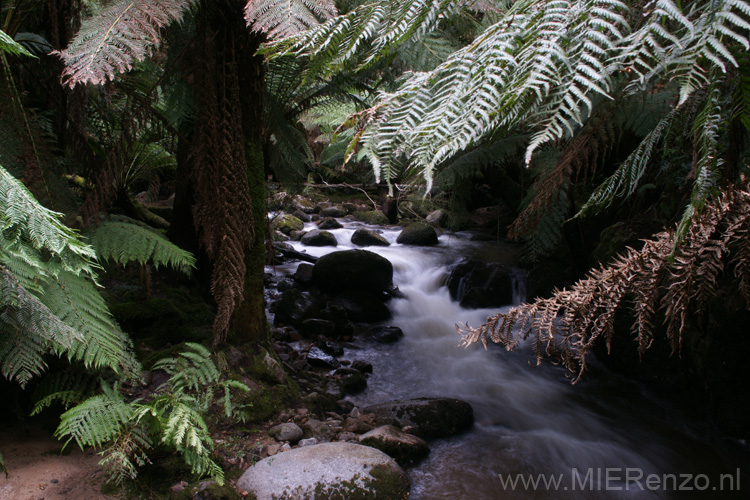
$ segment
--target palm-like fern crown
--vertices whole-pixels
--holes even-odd
[[[730,108],[718,104],[725,95],[719,77],[738,65],[737,58],[749,45],[746,33],[750,25],[750,6],[745,0],[723,0],[677,4],[671,0],[652,0],[636,10],[620,0],[523,0],[516,3],[470,45],[454,53],[433,71],[412,74],[395,93],[384,93],[366,132],[356,136],[368,151],[376,173],[390,180],[404,164],[414,171],[422,173],[430,189],[434,171],[452,157],[483,142],[520,130],[532,133],[524,157],[529,165],[541,146],[572,137],[591,116],[598,101],[647,92],[676,80],[675,99],[679,110],[696,92],[701,94],[698,104],[712,109],[700,115],[702,125],[695,128],[701,153],[699,180],[703,183],[695,197],[700,200],[716,166],[710,159],[715,157],[717,124],[726,119]],[[312,74],[325,74],[355,60],[362,67],[390,52],[385,46],[399,41],[403,36],[434,28],[435,13],[460,7],[458,2],[418,2],[373,2],[300,35],[268,46],[276,54],[294,53],[309,58]],[[648,150],[661,137],[666,125],[662,123],[639,149],[637,158],[629,159],[630,168],[640,168],[649,157]],[[388,24],[385,12],[409,13]]]

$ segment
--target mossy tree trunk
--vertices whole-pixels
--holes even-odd
[[[263,272],[265,260],[265,193],[263,149],[264,58],[255,55],[263,39],[247,28],[243,16],[244,0],[205,0],[197,12],[196,24],[197,36],[195,46],[185,61],[185,76],[192,84],[197,113],[194,128],[182,138],[187,144],[178,156],[181,172],[175,206],[175,219],[171,234],[173,240],[190,241],[189,232],[194,232],[207,256],[204,266],[210,268],[212,292],[217,304],[217,318],[214,327],[214,346],[224,342],[258,347],[268,342],[263,293]]]

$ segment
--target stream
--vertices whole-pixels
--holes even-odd
[[[731,441],[714,429],[694,401],[652,390],[610,372],[592,359],[591,368],[580,383],[572,386],[563,369],[548,362],[537,367],[529,346],[509,353],[498,345],[458,347],[459,336],[453,325],[466,322],[476,327],[498,309],[464,309],[452,300],[444,284],[451,268],[467,256],[492,256],[496,243],[471,241],[468,233],[443,234],[435,247],[413,247],[395,244],[401,228],[384,228],[381,233],[392,246],[366,248],[390,260],[394,268],[394,283],[406,297],[389,301],[393,318],[383,324],[399,326],[405,336],[392,346],[356,340],[355,347],[347,348],[342,359],[369,361],[374,369],[365,391],[349,398],[359,407],[391,400],[428,396],[457,398],[469,402],[474,408],[476,423],[470,431],[454,437],[430,441],[430,456],[408,472],[412,481],[411,500],[513,499],[688,498],[748,498],[742,492],[750,488],[750,460],[740,444]],[[339,247],[309,247],[290,241],[295,249],[315,256],[356,247],[350,243],[351,234],[364,224],[342,220],[346,227],[334,230]],[[299,263],[294,262],[276,268],[276,272],[293,273]],[[516,301],[522,300],[523,286],[519,286]],[[315,224],[307,223],[305,229],[313,229]]]

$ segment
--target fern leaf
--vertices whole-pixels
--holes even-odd
[[[94,396],[65,412],[61,417],[61,422],[55,433],[56,437],[60,438],[68,436],[68,442],[74,439],[81,449],[89,446],[101,448],[107,443],[116,439],[122,430],[132,419],[135,411],[133,406],[125,402],[117,385],[111,387],[104,384],[102,387],[103,393]]]
[[[61,404],[66,410],[94,394],[99,382],[99,378],[87,372],[79,371],[65,371],[46,376],[36,389],[32,398],[35,402],[30,415],[35,415],[55,403]]]
[[[88,367],[100,368],[107,367],[124,377],[138,378],[140,368],[132,353],[131,341],[119,328],[110,313],[102,297],[91,282],[80,276],[70,273],[60,273],[57,277],[53,277],[45,284],[42,296],[42,300],[54,316],[60,319],[82,334],[84,340],[75,343],[65,353],[71,360],[80,360]]]
[[[113,79],[117,74],[131,70],[135,62],[144,60],[160,42],[160,30],[175,20],[179,20],[196,0],[115,0],[92,17],[84,21],[81,28],[66,50],[53,52],[63,60],[65,67],[63,74],[64,83],[73,88],[76,84],[83,83],[101,84]]]
[[[34,376],[39,374],[47,367],[43,357],[47,352],[66,353],[76,350],[76,344],[84,343],[84,337],[79,331],[65,322],[36,297],[27,291],[7,268],[0,264],[0,303],[3,307],[0,313],[0,328],[3,332],[0,342],[0,371],[7,379],[17,381],[22,387]]]
[[[266,33],[271,39],[284,38],[301,32],[318,25],[323,20],[331,19],[337,15],[337,11],[334,1],[330,0],[249,0],[245,8],[245,19],[248,26],[255,31]]]
[[[4,248],[17,249],[26,244],[38,251],[50,252],[52,259],[44,265],[48,269],[59,269],[77,274],[82,273],[93,275],[95,253],[93,249],[79,239],[77,233],[60,222],[62,214],[50,211],[40,205],[29,191],[0,165],[0,239]]]
[[[152,228],[135,220],[122,216],[108,216],[97,225],[90,238],[97,255],[100,259],[112,261],[123,266],[130,262],[137,262],[143,265],[152,263],[157,269],[161,266],[168,266],[187,274],[195,267],[195,259],[191,253],[181,249],[169,241],[161,234]]]
[[[22,45],[17,42],[4,31],[0,29],[0,52],[13,55],[22,55],[30,57],[37,59],[38,58],[31,53]]]

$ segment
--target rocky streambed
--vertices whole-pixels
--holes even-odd
[[[281,414],[258,463],[247,471],[237,485],[260,498],[400,498],[439,499],[550,498],[550,491],[536,488],[508,491],[507,478],[546,475],[570,480],[572,471],[595,474],[600,470],[637,470],[647,474],[698,473],[717,478],[748,465],[747,457],[713,429],[687,400],[654,393],[593,363],[589,376],[574,389],[555,365],[531,366],[531,345],[509,354],[497,349],[457,349],[456,322],[477,325],[499,309],[519,300],[523,290],[523,274],[513,267],[518,251],[500,242],[476,242],[469,233],[439,234],[424,224],[414,226],[413,236],[405,237],[402,227],[378,226],[348,215],[343,207],[278,219],[273,222],[286,242],[276,250],[287,261],[267,270],[269,313],[278,357],[302,388],[302,404]],[[639,490],[622,482],[610,485],[593,481],[573,492],[560,486],[554,498],[672,498],[668,490]]]

